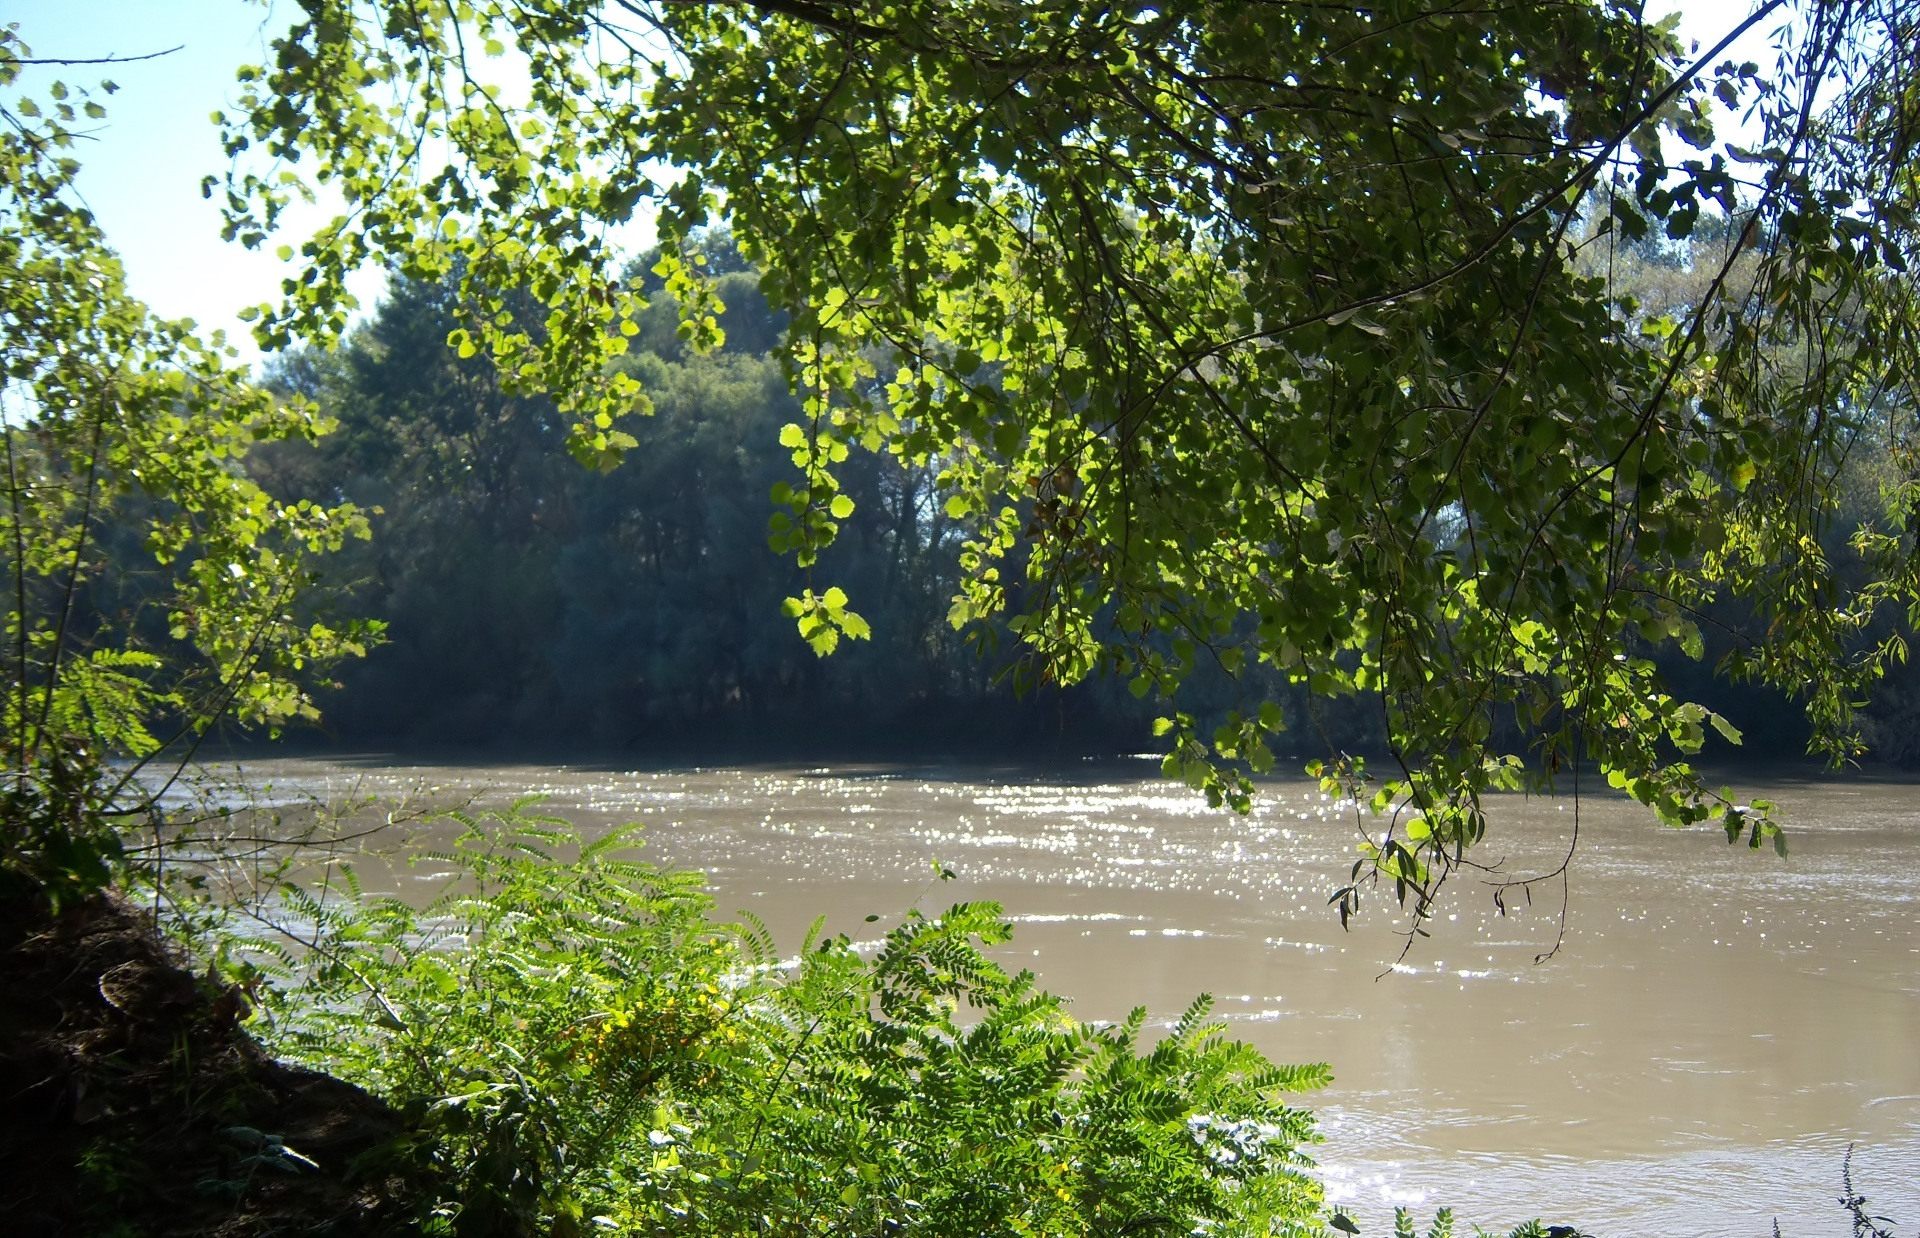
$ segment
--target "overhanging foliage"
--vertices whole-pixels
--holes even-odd
[[[610,465],[632,441],[617,424],[646,398],[614,367],[639,311],[607,232],[653,205],[689,342],[712,343],[723,331],[707,281],[673,249],[714,216],[729,222],[790,322],[788,367],[806,412],[785,434],[800,477],[777,491],[772,540],[809,565],[849,513],[833,470],[857,446],[940,464],[948,512],[973,527],[956,624],[1011,609],[1037,674],[1068,683],[1105,668],[1168,696],[1204,657],[1232,669],[1262,658],[1323,693],[1378,691],[1399,769],[1377,788],[1343,759],[1326,776],[1391,817],[1361,866],[1425,908],[1434,885],[1482,835],[1485,791],[1547,784],[1586,761],[1674,825],[1713,819],[1758,844],[1779,826],[1710,789],[1686,760],[1718,720],[1663,688],[1647,645],[1700,646],[1695,615],[1713,598],[1736,597],[1760,615],[1762,635],[1724,667],[1805,695],[1818,749],[1839,760],[1855,750],[1851,711],[1903,643],[1862,638],[1881,606],[1915,598],[1910,484],[1898,482],[1850,549],[1870,570],[1843,575],[1820,545],[1847,452],[1906,450],[1911,375],[1912,15],[1894,3],[1767,0],[1717,47],[1692,52],[1629,4],[1387,5],[521,2],[398,4],[311,0],[231,119],[226,202],[233,234],[260,244],[301,173],[345,196],[352,212],[299,248],[304,268],[260,326],[269,344],[345,321],[344,272],[375,255],[422,279],[462,269],[481,311],[451,342],[492,356],[509,382],[555,393],[583,461]],[[1594,273],[1593,253],[1654,230],[1684,241],[1705,210],[1730,220],[1725,262],[1684,318],[1642,317]],[[1209,737],[1173,713],[1167,767],[1217,801],[1244,805],[1275,715],[1237,717]],[[856,598],[810,586],[789,607],[818,648],[863,631]],[[1777,72],[1721,59],[1734,33],[1796,22]],[[1760,149],[1712,146],[1714,108],[1756,108]],[[518,329],[496,289],[528,292],[550,311],[538,330]],[[1519,752],[1491,739],[1509,717],[1530,736]]]

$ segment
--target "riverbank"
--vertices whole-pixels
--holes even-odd
[[[103,893],[53,915],[37,898],[0,902],[0,1211],[11,1233],[55,1238],[109,1233],[154,1238],[288,1234],[373,1236],[410,1230],[415,1189],[396,1167],[404,1156],[410,1128],[389,1107],[349,1083],[272,1059],[244,1030],[245,994],[190,974],[154,932],[150,917]]]

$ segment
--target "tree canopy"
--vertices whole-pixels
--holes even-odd
[[[1396,768],[1380,785],[1343,759],[1325,772],[1391,816],[1368,856],[1417,908],[1484,831],[1483,793],[1574,777],[1586,762],[1673,824],[1715,820],[1759,846],[1779,825],[1707,786],[1686,758],[1723,719],[1666,689],[1649,650],[1702,650],[1701,615],[1732,598],[1758,618],[1720,667],[1803,696],[1818,750],[1837,760],[1856,751],[1855,704],[1905,645],[1875,620],[1919,597],[1908,448],[1913,400],[1914,14],[1891,0],[1767,0],[1714,48],[1691,49],[1628,3],[1387,4],[683,3],[630,0],[308,1],[226,122],[233,171],[211,181],[241,242],[264,245],[290,196],[324,185],[348,211],[300,245],[284,303],[261,308],[263,345],[339,331],[352,309],[342,278],[371,257],[421,281],[457,276],[470,310],[449,343],[493,360],[506,390],[551,392],[579,459],[609,467],[635,442],[623,419],[649,407],[645,384],[614,362],[640,328],[645,299],[623,275],[617,229],[652,209],[688,346],[717,345],[726,319],[689,242],[709,221],[727,222],[789,325],[784,363],[801,412],[781,433],[796,474],[773,489],[772,542],[810,569],[854,511],[838,477],[857,446],[936,470],[946,513],[969,528],[955,624],[1006,614],[1036,677],[1072,683],[1104,669],[1167,698],[1202,664],[1268,664],[1320,694],[1377,693]],[[1233,716],[1210,735],[1173,711],[1168,769],[1218,801],[1244,805],[1278,711]],[[1704,219],[1722,236],[1721,261],[1685,306],[1646,312],[1609,283],[1612,255],[1652,233],[1684,246]],[[1865,451],[1894,462],[1877,512],[1836,555],[1826,544],[1848,459]],[[786,604],[817,650],[869,634],[854,598],[822,578]],[[1725,60],[1736,34],[1782,24],[1777,67]],[[1751,148],[1715,139],[1713,117],[1745,109],[1762,136]]]
[[[350,504],[274,501],[236,463],[260,441],[315,438],[329,427],[316,405],[277,398],[228,364],[230,348],[198,338],[187,323],[156,320],[126,289],[122,265],[74,189],[76,128],[102,116],[110,82],[94,93],[54,81],[39,98],[26,92],[0,103],[0,428],[5,456],[0,482],[0,556],[6,593],[0,700],[0,878],[25,872],[54,898],[99,885],[120,842],[113,825],[146,816],[164,779],[141,780],[150,761],[187,760],[212,725],[225,718],[273,727],[316,713],[308,695],[313,671],[361,651],[378,626],[357,620],[329,624],[312,609],[316,562],[367,530],[364,514]],[[0,88],[12,87],[32,54],[11,29],[0,29]]]
[[[622,466],[603,473],[577,468],[559,448],[566,426],[546,398],[506,395],[485,358],[458,359],[444,341],[463,321],[454,284],[396,283],[371,320],[333,352],[299,351],[277,363],[272,382],[329,410],[339,429],[313,444],[278,444],[249,458],[249,473],[283,500],[345,495],[373,515],[374,535],[333,570],[355,584],[356,604],[386,621],[388,640],[322,701],[325,728],[344,743],[481,742],[530,734],[619,747],[726,743],[790,751],[820,710],[842,717],[841,744],[873,743],[904,727],[953,735],[985,710],[1035,715],[1021,733],[1030,740],[1046,707],[1016,707],[943,618],[956,581],[954,524],[935,505],[931,470],[872,453],[850,461],[841,483],[858,506],[820,568],[861,598],[875,637],[831,659],[815,658],[780,612],[782,598],[805,587],[801,572],[766,546],[767,491],[791,469],[778,432],[800,412],[769,349],[781,332],[750,272],[732,271],[717,281],[730,329],[724,349],[691,356],[677,336],[677,305],[657,290],[619,367],[643,382],[656,411],[631,427],[638,442]],[[1150,713],[1123,693],[1138,748]],[[716,268],[739,255],[722,235],[712,241]]]

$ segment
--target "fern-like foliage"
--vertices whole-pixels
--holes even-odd
[[[348,870],[316,889],[289,891],[272,917],[278,941],[251,940],[252,958],[278,977],[263,1005],[259,1031],[276,1050],[347,1075],[414,1111],[442,1192],[423,1209],[428,1227],[462,1235],[531,1233],[989,1236],[1221,1235],[1225,1238],[1318,1233],[1322,1194],[1302,1149],[1316,1140],[1311,1116],[1282,1097],[1324,1085],[1326,1067],[1280,1067],[1224,1034],[1203,997],[1163,1034],[1149,1035],[1142,1011],[1116,1027],[1080,1023],[1027,972],[1008,973],[982,951],[1011,935],[997,905],[959,904],[936,916],[910,911],[869,960],[845,938],[810,934],[799,959],[778,962],[765,926],[716,924],[698,878],[632,860],[630,832],[589,843],[524,802],[496,816],[458,817],[459,839],[422,861],[454,872],[445,891],[424,906],[366,896]]]

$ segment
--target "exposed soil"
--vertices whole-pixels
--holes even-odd
[[[98,897],[54,917],[35,899],[0,899],[0,1233],[48,1238],[309,1235],[379,1235],[408,1229],[407,1126],[387,1105],[343,1081],[274,1061],[241,1029],[245,997],[183,971],[138,912],[112,897]]]

